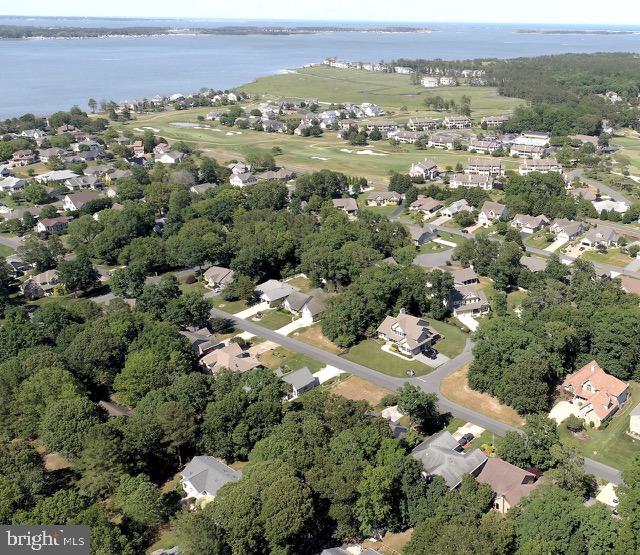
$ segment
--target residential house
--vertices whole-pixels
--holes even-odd
[[[508,208],[504,205],[496,202],[489,201],[485,201],[479,213],[478,222],[483,226],[488,226],[499,220],[506,220],[509,216]]]
[[[104,179],[106,183],[111,184],[115,182],[119,179],[128,177],[132,177],[133,175],[132,171],[128,170],[118,170],[120,169],[105,173]]]
[[[53,148],[39,149],[38,154],[41,162],[45,163],[49,162],[52,158],[59,158],[68,153],[65,149],[55,147],[51,147]]]
[[[239,481],[241,477],[241,473],[229,467],[211,456],[203,455],[199,456],[195,456],[185,467],[181,473],[181,484],[186,494],[187,498],[194,498],[197,500],[212,500],[215,496],[220,488],[227,483]]]
[[[227,166],[231,171],[232,174],[237,175],[251,172],[251,166],[243,162],[237,162]]]
[[[163,142],[156,145],[153,150],[154,155],[158,155],[161,156],[171,151],[171,148],[169,144],[165,142]]]
[[[510,156],[528,159],[540,159],[544,156],[545,152],[545,148],[540,146],[531,145],[525,144],[512,144],[510,150]]]
[[[480,282],[478,274],[475,272],[473,268],[469,267],[467,268],[460,269],[452,272],[455,287],[456,286],[471,286],[479,284]]]
[[[640,403],[634,407],[630,413],[630,419],[629,432],[637,436],[640,436]]]
[[[499,158],[470,158],[465,169],[465,174],[479,175],[487,177],[500,177],[504,176],[506,172]]]
[[[164,153],[160,155],[156,154],[155,157],[155,162],[166,164],[177,164],[181,162],[185,158],[185,154],[181,152],[175,151],[170,151]]]
[[[202,184],[197,184],[190,187],[190,192],[201,195],[205,193],[210,190],[214,189],[218,185],[214,183],[204,183]]]
[[[520,259],[520,264],[528,269],[533,272],[540,272],[545,270],[547,265],[547,260],[536,256],[531,256],[523,255]]]
[[[623,201],[616,201],[608,199],[607,200],[593,201],[592,200],[592,204],[598,213],[599,215],[604,209],[608,212],[614,211],[620,214],[626,213],[630,208],[629,204]]]
[[[144,145],[142,140],[136,140],[131,144],[131,148],[135,157],[140,157],[144,156],[145,152]]]
[[[421,81],[422,86],[428,88],[435,88],[439,86],[439,79],[436,77],[423,77]]]
[[[410,237],[413,243],[416,247],[420,247],[437,236],[437,231],[432,226],[426,225],[409,225],[408,229]]]
[[[442,201],[437,200],[430,197],[426,197],[419,195],[416,201],[412,202],[409,208],[412,211],[418,211],[425,215],[433,214],[443,207]]]
[[[490,310],[490,305],[483,290],[475,285],[456,285],[451,293],[450,304],[453,309],[454,316],[465,315],[477,316],[487,314]]]
[[[622,407],[627,402],[630,394],[628,384],[608,374],[593,360],[574,373],[567,375],[563,383],[563,388],[573,395],[573,403],[579,406],[578,416],[589,422],[593,422],[594,426],[598,427]]]
[[[10,194],[16,191],[24,189],[26,182],[24,179],[12,176],[10,176],[0,180],[0,192],[6,192]]]
[[[452,116],[448,116],[443,120],[443,124],[445,128],[450,129],[461,129],[468,128],[472,127],[472,123],[471,119],[465,116],[457,116],[459,117]]]
[[[439,80],[439,84],[442,86],[453,86],[457,85],[457,81],[454,77],[448,76],[441,76]]]
[[[358,208],[357,201],[352,198],[341,198],[337,199],[332,199],[333,207],[344,212],[348,216],[353,219],[357,216]]]
[[[474,208],[464,199],[460,199],[452,203],[447,207],[441,210],[441,215],[446,216],[451,218],[456,214],[465,211],[469,212],[473,212]]]
[[[76,193],[70,194],[65,196],[63,200],[63,209],[66,211],[73,211],[80,210],[86,203],[99,198],[101,194],[97,191],[81,191]]]
[[[367,206],[396,206],[400,204],[402,200],[402,195],[394,191],[372,191],[367,195],[366,202]]]
[[[562,173],[562,165],[554,158],[548,158],[544,159],[539,159],[527,160],[519,166],[519,175],[527,175],[532,172],[547,173],[555,172]]]
[[[74,177],[65,181],[65,185],[69,190],[74,191],[89,188],[94,189],[102,187],[103,183],[102,183],[101,179],[95,176],[80,176],[78,177]]]
[[[526,145],[544,147],[548,145],[550,138],[550,134],[545,132],[524,131],[517,138],[513,140],[513,143],[519,145]]]
[[[12,175],[12,171],[8,164],[1,164],[0,162],[0,177],[7,177],[11,175]]]
[[[290,181],[296,177],[295,171],[282,167],[277,170],[273,171],[269,171],[258,174],[257,178],[260,180]]]
[[[424,131],[436,129],[438,124],[438,120],[433,119],[421,118],[416,117],[414,118],[410,118],[407,125],[409,129],[414,132],[419,131]]]
[[[563,239],[567,241],[574,239],[586,230],[586,225],[582,222],[565,219],[556,219],[550,227],[550,231],[556,234],[557,239]]]
[[[414,144],[419,140],[427,138],[426,132],[418,131],[414,132],[410,131],[397,131],[392,134],[389,134],[389,137],[396,141],[400,143],[409,144]]]
[[[247,186],[252,185],[258,182],[258,180],[254,174],[250,173],[246,173],[242,174],[232,174],[229,180],[230,184],[239,187],[243,187]]]
[[[60,217],[42,219],[38,222],[36,226],[36,230],[41,233],[45,233],[49,234],[54,233],[61,233],[67,229],[69,221],[72,219],[64,216],[58,216]]]
[[[532,234],[538,232],[550,223],[548,219],[544,215],[534,216],[523,214],[516,214],[510,224],[514,228],[519,229],[522,233]]]
[[[465,474],[478,475],[488,458],[478,449],[464,450],[450,432],[443,431],[428,438],[420,444],[411,452],[411,456],[420,462],[423,467],[423,473],[424,477],[441,476],[449,488],[453,489],[460,485]]]
[[[368,132],[372,131],[376,128],[384,135],[397,130],[399,125],[394,121],[381,120],[368,123],[366,128]]]
[[[37,176],[34,179],[40,183],[50,183],[63,182],[79,176],[75,172],[68,170],[53,170]]]
[[[412,316],[401,311],[397,317],[387,316],[377,329],[378,337],[395,346],[399,352],[407,356],[414,356],[423,352],[428,348],[432,346],[439,337],[438,333],[429,326],[426,320]]]
[[[47,296],[51,296],[55,287],[60,283],[60,276],[58,270],[49,270],[31,277],[20,285],[20,290],[27,299],[34,300]]]
[[[449,187],[453,189],[460,187],[473,188],[479,188],[485,190],[489,190],[493,189],[494,180],[490,176],[475,174],[463,174],[457,173],[452,176],[449,183]]]
[[[439,173],[438,168],[436,163],[429,159],[425,159],[424,161],[418,163],[412,164],[409,171],[409,175],[412,177],[420,177],[427,181],[434,180],[438,177]]]
[[[597,191],[589,187],[579,187],[577,188],[570,188],[567,192],[575,198],[581,197],[585,200],[590,201],[596,201],[599,195]]]
[[[470,141],[468,148],[470,152],[474,152],[480,154],[484,154],[489,155],[495,151],[502,147],[502,143],[494,139],[474,139]]]
[[[313,389],[319,385],[319,379],[311,374],[310,369],[306,366],[295,371],[282,376],[283,381],[288,384],[289,388],[286,399],[291,400],[296,398],[304,393]]]
[[[449,150],[453,150],[455,141],[457,141],[457,137],[453,135],[445,133],[433,133],[429,138],[427,145],[431,148],[435,148]]]
[[[231,282],[234,276],[234,271],[220,266],[211,266],[205,271],[203,276],[208,286],[215,290],[220,290]]]
[[[200,364],[209,371],[213,373],[219,372],[223,369],[227,369],[233,372],[243,373],[262,365],[258,360],[249,353],[245,351],[235,342],[231,342],[222,348],[212,350],[200,359]]]
[[[283,308],[295,315],[313,321],[317,321],[322,313],[325,311],[325,305],[318,295],[322,295],[319,290],[315,295],[299,292],[301,291],[293,291],[285,298],[282,304]]]
[[[591,227],[588,231],[584,238],[581,239],[581,245],[593,248],[602,248],[606,249],[607,247],[616,246],[618,239],[618,234],[613,228],[605,226],[598,226],[596,227]]]
[[[497,457],[489,457],[476,478],[478,482],[488,484],[495,494],[493,501],[493,508],[501,514],[506,514],[509,509],[515,506],[540,484],[536,480],[536,475],[511,464]]]
[[[198,357],[201,357],[220,345],[220,341],[205,327],[194,332],[186,330],[179,333],[184,336],[190,343],[191,347]]]
[[[481,125],[485,123],[487,128],[496,128],[501,126],[509,120],[509,116],[503,115],[498,116],[486,116],[481,119]]]
[[[33,164],[38,161],[38,157],[36,153],[28,148],[23,150],[19,150],[14,152],[9,162],[9,167],[13,168],[16,167],[22,167],[28,165]]]
[[[299,289],[286,283],[271,279],[257,286],[255,290],[256,294],[262,302],[266,302],[273,306],[280,304],[293,292],[299,292]]]

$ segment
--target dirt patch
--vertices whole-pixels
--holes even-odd
[[[357,376],[350,376],[350,377],[336,384],[331,388],[331,392],[352,400],[365,400],[373,407],[378,406],[383,397],[391,393],[391,390],[378,386]]]
[[[47,470],[51,471],[69,468],[72,466],[66,459],[57,453],[49,453],[44,456],[44,465]]]
[[[248,464],[248,461],[236,461],[229,465],[232,469],[233,469],[237,471],[242,471],[244,467]]]
[[[500,403],[496,398],[489,395],[475,391],[469,388],[467,377],[469,365],[465,366],[453,373],[442,381],[441,388],[441,393],[447,398],[464,406],[513,426],[522,426],[525,422],[513,409]]]
[[[293,334],[292,336],[306,343],[324,350],[331,353],[337,354],[341,352],[340,348],[331,342],[327,337],[323,335],[320,325],[315,325]]]
[[[409,529],[400,533],[386,533],[380,542],[373,542],[368,540],[362,543],[363,547],[373,549],[380,553],[387,555],[401,555],[406,544],[410,541],[413,529]]]
[[[175,490],[181,478],[181,473],[176,473],[172,478],[168,480],[161,486],[160,491],[164,494],[170,493]]]
[[[587,441],[591,439],[591,435],[590,437],[586,432],[582,431],[580,432],[572,432],[572,436],[579,440],[583,441]]]
[[[282,347],[276,347],[276,348],[263,353],[258,356],[258,360],[266,367],[270,368],[274,368],[282,365],[284,359],[288,357],[293,356],[295,353],[286,349]]]

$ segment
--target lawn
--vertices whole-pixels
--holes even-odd
[[[301,291],[306,293],[312,289],[312,286],[310,280],[302,275],[301,275],[286,280],[286,283],[294,287],[297,287]]]
[[[425,254],[446,251],[453,248],[439,243],[435,243],[432,239],[430,241],[419,247],[417,249],[418,254]]]
[[[437,331],[442,337],[435,345],[436,349],[444,355],[450,358],[452,358],[460,354],[463,350],[468,336],[455,326],[447,323],[431,319],[428,324]]]
[[[413,370],[416,376],[424,375],[432,371],[432,368],[414,360],[406,359],[388,353],[381,350],[381,344],[376,340],[370,339],[362,342],[350,348],[348,352],[343,356],[348,360],[361,364],[370,368],[394,377],[407,377],[407,370]]]
[[[526,246],[539,249],[544,249],[552,244],[553,240],[549,242],[546,238],[548,231],[543,231],[533,234],[525,238],[523,242]]]
[[[237,313],[247,308],[248,308],[246,301],[242,300],[234,301],[226,301],[220,296],[217,296],[210,298],[213,307],[218,308],[228,313],[233,314]]]
[[[258,356],[258,359],[265,367],[274,369],[279,368],[289,371],[297,370],[305,366],[309,368],[312,373],[316,372],[326,365],[302,354],[296,353],[282,347],[278,347]]]
[[[276,309],[274,310],[268,310],[263,312],[261,318],[259,319],[255,316],[251,317],[251,321],[255,322],[262,326],[272,330],[277,330],[292,322],[293,318],[292,314],[287,311],[280,309]]]
[[[582,259],[597,263],[609,264],[613,266],[624,267],[628,265],[632,260],[629,256],[621,252],[619,248],[611,248],[605,251],[586,250],[581,256]]]
[[[496,88],[486,87],[441,87],[434,91],[411,83],[408,75],[336,69],[323,66],[316,66],[308,68],[299,69],[292,73],[261,78],[240,88],[244,91],[274,99],[285,98],[317,98],[322,102],[347,103],[373,102],[386,109],[388,116],[397,111],[408,116],[416,110],[433,117],[443,117],[443,113],[427,112],[423,108],[425,98],[437,95],[445,99],[454,99],[457,103],[463,94],[471,97],[472,118],[476,118],[512,111],[515,107],[524,104],[524,100],[499,96]]]
[[[528,293],[527,291],[522,291],[518,290],[510,293],[507,295],[507,299],[508,309],[513,312],[516,307],[522,304],[522,301],[527,297]]]
[[[629,132],[623,137],[617,137],[611,140],[612,145],[622,147],[622,149],[614,154],[613,158],[618,164],[626,166],[630,174],[636,176],[640,175],[640,139],[636,135],[632,135],[633,132]],[[620,168],[616,168],[619,172]]]
[[[337,354],[341,353],[341,349],[331,342],[322,332],[320,324],[315,324],[307,328],[302,328],[293,332],[291,336],[305,343],[319,348],[331,353]]]
[[[447,398],[473,410],[491,417],[513,426],[522,426],[525,422],[512,408],[502,404],[495,398],[489,395],[475,391],[469,388],[467,379],[468,365],[453,373],[443,380],[441,387],[441,393]]]
[[[356,401],[361,400],[365,400],[374,408],[378,407],[382,399],[393,392],[357,376],[349,375],[346,379],[340,380],[331,387],[331,393]]]
[[[10,255],[14,255],[16,251],[10,247],[5,245],[0,244],[0,257],[5,258]]]
[[[614,416],[606,427],[601,429],[586,428],[586,432],[590,439],[583,440],[576,437],[561,423],[558,428],[561,439],[564,443],[574,446],[586,456],[603,463],[621,469],[636,455],[640,453],[640,440],[634,439],[627,434],[629,427],[629,413],[640,401],[640,384],[633,382],[629,382],[631,390],[631,398],[622,412]]]

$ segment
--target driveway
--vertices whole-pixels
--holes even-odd
[[[424,355],[425,354],[420,354],[414,355],[414,359],[424,364],[433,368],[437,368],[448,362],[449,362],[450,358],[446,356],[439,352],[435,358],[430,358]]]
[[[579,407],[568,401],[560,401],[552,408],[549,414],[549,418],[555,420],[559,424],[570,416],[572,415],[579,416]]]
[[[448,216],[441,215],[429,223],[430,225],[439,226],[440,226],[452,219],[450,218],[452,217]]]
[[[625,267],[625,270],[636,272],[640,271],[640,259],[636,258]]]
[[[467,314],[457,316],[457,319],[473,332],[475,332],[478,326],[479,326],[479,322],[472,317],[473,316]]]
[[[443,267],[447,265],[446,263],[452,260],[453,249],[444,251],[432,253],[427,253],[418,255],[413,259],[413,264],[419,266],[426,268],[432,268]]]
[[[458,245],[457,244],[453,242],[449,241],[439,238],[435,238],[434,240],[433,238],[433,242],[447,246],[454,248]]]
[[[302,317],[297,319],[277,330],[276,329],[277,333],[284,335],[288,335],[293,332],[297,330],[302,328],[311,326],[313,323],[313,319],[309,317]]]
[[[548,252],[554,252],[567,243],[570,240],[567,238],[557,238],[557,239],[553,241],[550,245],[545,248],[544,250]]]
[[[270,309],[269,302],[261,302],[235,314],[239,318],[248,318],[255,315],[259,312],[262,312]]]
[[[313,374],[313,376],[317,378],[320,384],[330,380],[339,376],[345,372],[333,366],[328,365]]]

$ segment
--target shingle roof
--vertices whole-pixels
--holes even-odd
[[[195,456],[186,466],[181,474],[183,480],[189,481],[196,490],[201,494],[205,492],[210,495],[215,495],[222,486],[228,483],[240,480],[242,474],[236,471],[210,456],[204,455],[202,456]]]
[[[291,385],[297,390],[299,390],[318,382],[318,378],[314,377],[311,373],[308,367],[304,367],[285,375],[282,378],[282,380]]]

